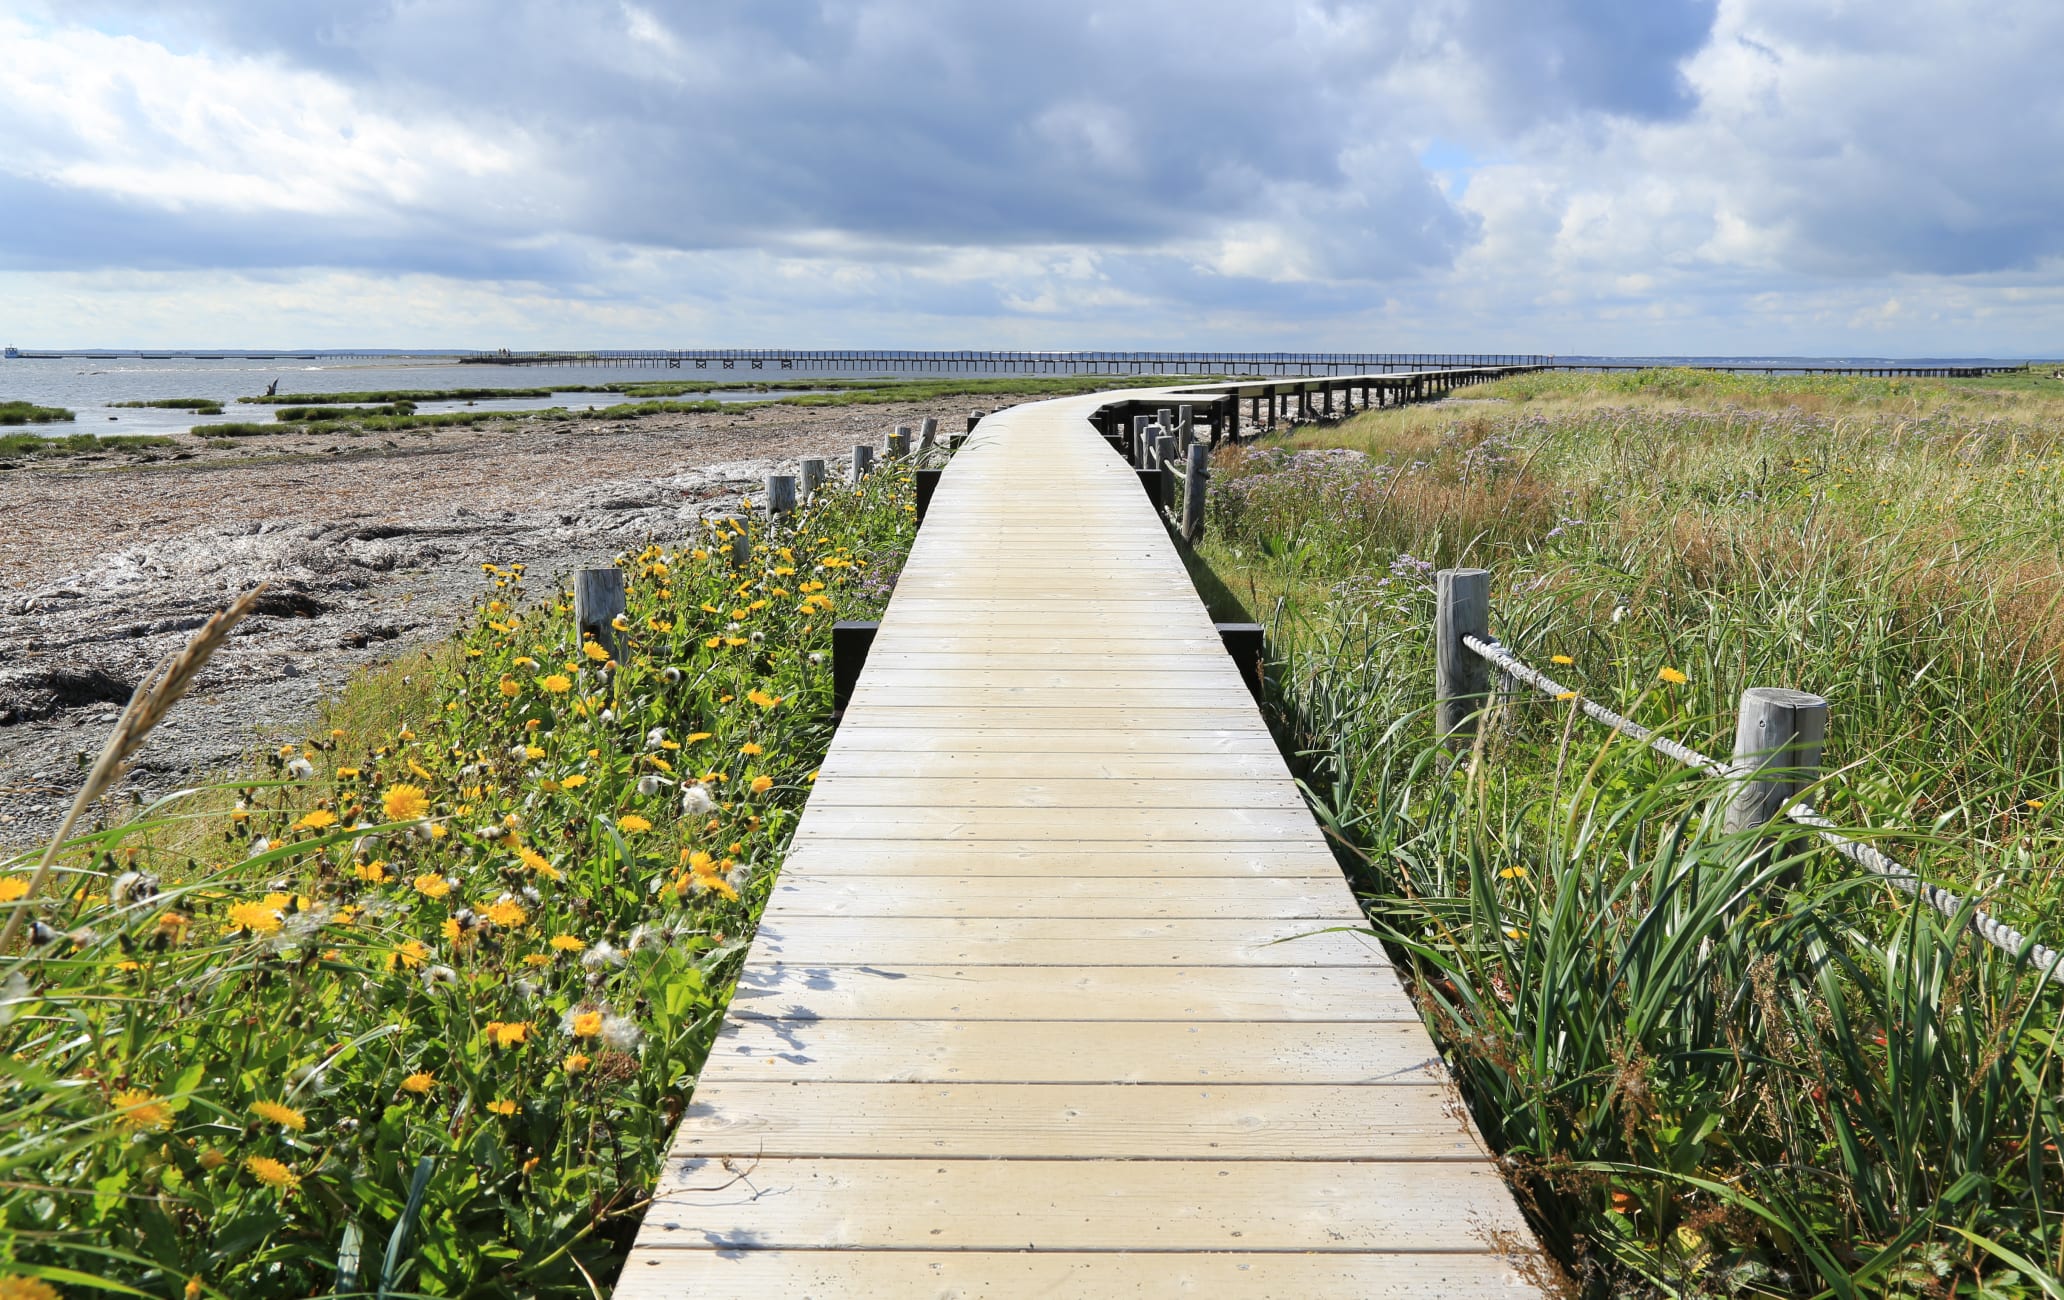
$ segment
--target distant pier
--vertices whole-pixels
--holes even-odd
[[[1001,374],[1297,376],[1310,377],[1492,367],[1587,371],[1637,370],[1665,366],[1736,373],[1863,375],[1867,376],[1968,378],[2022,370],[2025,364],[1912,362],[1868,358],[1837,363],[1767,359],[1709,361],[1569,359],[1543,354],[1471,353],[1185,352],[1072,351],[721,349],[644,349],[579,351],[502,351],[461,355],[461,363],[478,365],[867,374]]]

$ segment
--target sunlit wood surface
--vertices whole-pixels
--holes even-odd
[[[1532,1295],[1532,1240],[1381,949],[1358,933],[1361,915],[1136,475],[1086,423],[1097,397],[1028,404],[988,418],[950,464],[890,604],[620,1285],[618,1297],[1436,1297]]]

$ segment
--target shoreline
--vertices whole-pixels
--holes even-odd
[[[248,621],[139,755],[121,795],[146,800],[238,767],[268,731],[303,725],[320,699],[358,671],[437,643],[480,590],[480,564],[521,562],[546,581],[654,537],[681,536],[705,516],[735,511],[741,496],[758,497],[764,476],[816,455],[838,464],[858,441],[879,446],[889,428],[936,415],[945,429],[961,427],[967,397],[917,403],[842,407],[762,407],[611,422],[522,419],[350,439],[287,432],[219,453],[194,436],[174,448],[23,466],[0,477],[0,641],[25,651],[0,667],[0,849],[24,849],[54,831],[82,772],[135,683],[212,611],[261,580],[271,582],[264,611]]]

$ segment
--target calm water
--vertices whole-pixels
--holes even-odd
[[[167,434],[223,422],[270,420],[268,407],[236,404],[237,397],[261,395],[275,378],[281,393],[328,393],[388,390],[553,388],[551,398],[518,397],[476,400],[469,408],[517,411],[565,407],[605,406],[633,399],[593,389],[598,384],[689,379],[679,369],[614,367],[512,367],[458,364],[448,359],[383,359],[375,361],[117,360],[47,359],[0,359],[0,400],[19,400],[75,411],[76,424],[11,427],[10,432],[126,434]],[[177,410],[107,409],[112,402],[190,397],[223,401],[225,414],[213,418]],[[721,390],[678,400],[766,401],[765,394]],[[428,401],[417,404],[422,413],[469,409],[464,401]]]

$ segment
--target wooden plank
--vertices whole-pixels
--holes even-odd
[[[1094,819],[1079,815],[1082,810],[1069,808],[859,807],[823,805],[811,802],[799,827],[818,837],[949,839],[963,842],[991,838],[1015,839],[1049,837],[1076,840],[1093,830],[1099,838],[1140,841],[1204,841],[1282,837],[1319,843],[1319,832],[1304,808],[1252,809],[1141,808],[1115,807],[1097,809]]]
[[[1100,809],[1105,808],[1146,808],[1305,809],[1301,794],[1286,782],[1196,779],[1180,781],[1129,780],[1105,777],[1025,779],[937,776],[921,782],[843,772],[842,779],[813,794],[812,807],[922,807],[949,806],[957,809],[1030,808]]]
[[[1056,878],[1035,889],[1018,876],[814,876],[793,867],[782,870],[768,905],[768,916],[821,915],[896,918],[921,916],[958,917],[1196,918],[1211,919],[1360,921],[1361,914],[1340,877],[1155,878],[1093,877]]]
[[[1138,1020],[1325,1021],[1394,1020],[1411,1013],[1411,1004],[1387,967],[1251,968],[1231,980],[1221,968],[958,966],[954,967],[794,966],[750,962],[741,977],[729,1011],[736,1017],[784,1020],[856,1019],[881,1020],[989,1019],[994,1020]]]
[[[1514,1262],[1489,1252],[1417,1254],[1405,1252],[1300,1254],[1279,1252],[1137,1253],[1014,1251],[679,1249],[668,1243],[626,1268],[612,1293],[616,1300],[993,1300],[999,1297],[1121,1296],[1228,1300],[1508,1300],[1535,1292],[1529,1278],[1542,1270],[1537,1261]]]
[[[1402,1008],[1391,1022],[1124,1022],[898,1021],[888,1035],[876,1021],[728,1019],[705,1068],[705,1076],[730,1080],[887,1082],[1178,1083],[1417,1084],[1446,1082],[1447,1073],[1413,1010]]]
[[[822,917],[785,914],[760,926],[757,954],[792,965],[877,963],[888,966],[981,964],[1202,966],[1206,965],[1359,966],[1384,959],[1374,936],[1324,922],[1203,918],[1119,919],[1099,924],[1091,934],[1073,918],[906,918],[885,929],[876,918]]]
[[[984,876],[1036,877],[1045,880],[1091,877],[1191,878],[1195,879],[1273,877],[1339,881],[1338,865],[1322,848],[1274,843],[1240,844],[1129,844],[1124,842],[990,841],[968,844],[855,839],[807,843],[790,854],[783,872],[796,877],[858,877],[872,880],[895,876],[943,876],[957,879]],[[1020,881],[1020,887],[1030,891],[1039,887]]]
[[[1481,1161],[1486,1154],[1469,1128],[1458,1120],[1459,1101],[1449,1088],[1434,1085],[1358,1087],[1260,1085],[754,1083],[704,1080],[682,1122],[674,1148],[675,1156],[1181,1159],[1186,1160],[1312,1160]]]
[[[973,780],[1022,779],[1027,781],[1100,779],[1170,783],[1190,781],[1264,783],[1280,784],[1286,774],[1281,760],[1272,754],[1187,753],[1163,754],[1002,753],[979,750],[932,752],[867,751],[848,745],[834,749],[820,768],[819,784],[828,792],[835,782],[850,779],[889,780],[923,780],[954,778]]]
[[[758,1159],[743,1178],[712,1159],[669,1160],[645,1227],[657,1246],[671,1238],[702,1249],[885,1248],[971,1249],[1492,1251],[1506,1241],[1526,1239],[1527,1230],[1489,1162],[1456,1163]],[[751,1196],[752,1227],[728,1234],[721,1225]]]
[[[887,720],[864,715],[849,718],[838,730],[831,749],[833,755],[851,752],[960,752],[1097,755],[1139,754],[1176,755],[1219,753],[1275,756],[1278,752],[1266,729],[1250,727],[1202,729],[1197,726],[1139,731],[1094,730],[1079,722],[1073,725],[1036,729],[964,726],[941,720],[930,726],[883,726]]]
[[[920,702],[890,706],[856,704],[848,716],[853,727],[871,730],[970,730],[1103,732],[1115,744],[1116,738],[1139,732],[1162,731],[1192,732],[1203,731],[1243,732],[1272,745],[1266,726],[1253,706],[1200,709],[1155,707],[1150,704],[1107,708],[1051,707],[1036,709],[1001,707],[956,707]]]

